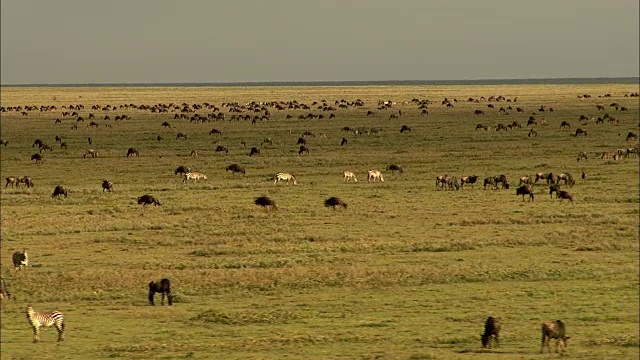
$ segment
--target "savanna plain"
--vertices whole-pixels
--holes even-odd
[[[2,88],[1,106],[38,106],[38,110],[1,112],[1,166],[2,274],[14,298],[2,300],[1,353],[3,359],[447,359],[534,359],[558,356],[540,352],[541,322],[558,319],[565,321],[570,338],[564,357],[580,359],[637,359],[639,355],[639,175],[637,154],[626,155],[626,149],[639,147],[637,139],[627,139],[628,132],[638,132],[639,110],[636,84],[587,85],[254,87]],[[560,187],[573,195],[573,202],[550,197],[547,183],[534,184],[534,202],[515,194],[520,177],[540,172],[571,173],[577,183]],[[34,344],[24,310],[29,303],[39,312],[58,310],[66,317],[66,340],[58,345],[54,329],[43,330],[41,343]],[[265,115],[265,111],[230,112],[227,103],[284,102],[296,100],[310,109],[278,109],[265,103],[268,120],[231,120],[231,115]],[[174,305],[148,305],[147,283],[166,277],[172,281]],[[484,350],[479,341],[487,316],[501,319],[500,346]],[[477,184],[456,190],[436,188],[437,175],[480,176]],[[208,178],[185,183],[173,172],[180,164],[206,174]],[[483,178],[503,174],[509,178],[510,189],[483,189]],[[4,188],[5,177],[29,175],[35,187]],[[22,271],[13,270],[12,253],[27,249],[30,265]],[[53,146],[42,153],[44,163],[31,162],[36,137]],[[280,171],[295,174],[299,185],[274,184],[273,176]],[[257,207],[253,199],[264,194],[276,202],[277,209]],[[333,195],[348,203],[347,208],[329,209],[323,202]],[[152,194],[162,206],[138,206],[137,196]],[[196,113],[205,117],[212,112],[225,114],[225,120],[189,121]],[[385,182],[367,183],[367,170],[382,170]],[[77,116],[62,116],[62,106],[84,104]],[[151,112],[140,105],[174,104],[167,113]],[[68,188],[68,198],[53,199],[51,195],[56,184]],[[233,162],[247,169],[245,176],[224,171]],[[298,140],[305,131],[309,153],[298,154]],[[342,171],[352,170],[360,181],[344,183]],[[620,159],[600,159],[601,152],[624,152]],[[495,131],[497,124],[522,124],[507,131]],[[427,116],[413,99],[429,100]],[[113,192],[102,192],[102,179],[113,182]],[[391,163],[403,167],[404,173],[386,171]],[[139,157],[125,157],[130,146],[139,150]],[[82,157],[89,147],[99,152],[98,157]],[[57,110],[40,112],[39,105],[55,105]],[[252,145],[261,149],[258,156],[247,156]],[[173,119],[186,106],[188,119]],[[338,106],[361,99],[363,106]],[[308,114],[323,114],[325,119],[305,119]],[[596,123],[606,112],[615,119]],[[226,146],[229,152],[214,152],[217,145]],[[324,101],[336,110],[320,110]],[[578,126],[589,134],[575,136]],[[61,149],[56,135],[69,145]],[[492,127],[475,131],[478,123]],[[214,127],[223,134],[208,135]],[[589,157],[576,161],[582,151]],[[175,139],[181,131],[188,139]],[[559,128],[563,120],[572,127]],[[412,131],[399,132],[403,124]],[[526,126],[532,116],[537,124]]]

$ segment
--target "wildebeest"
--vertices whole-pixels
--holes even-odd
[[[541,344],[541,353],[543,353],[546,346],[549,353],[551,352],[550,348],[550,344],[551,339],[556,339],[556,352],[558,352],[559,345],[562,344],[561,354],[567,346],[567,341],[570,337],[566,337],[566,328],[564,323],[560,320],[556,320],[552,322],[546,322],[542,324],[541,331],[542,335]]]
[[[464,184],[470,184],[472,187],[472,189],[477,181],[478,177],[477,175],[473,175],[471,176],[464,176],[460,178],[460,185],[462,189],[464,186]]]
[[[299,137],[297,141],[297,144],[300,145],[305,145],[307,142],[305,138],[301,137]]]
[[[188,167],[183,165],[181,165],[177,167],[174,173],[176,175],[181,174],[179,175],[184,175],[184,174],[189,172],[192,170]]]
[[[566,127],[571,128],[571,124],[570,123],[566,121],[562,121],[561,125],[560,123],[560,128],[564,128]]]
[[[38,153],[31,155],[31,160],[35,160],[36,163],[41,162],[41,163],[44,162],[44,159],[42,155]]]
[[[525,195],[529,195],[529,199],[530,201],[534,201],[534,198],[533,189],[530,184],[529,186],[527,183],[527,185],[523,185],[517,188],[516,193],[516,195],[522,195],[523,200],[524,202],[524,197]]]
[[[21,251],[23,252],[18,251],[14,252],[12,256],[12,259],[15,270],[21,270],[27,267],[28,265],[28,257],[27,250]]]
[[[33,142],[32,147],[36,147],[37,146],[38,148],[43,147],[41,146],[45,143],[40,139],[35,139],[34,144]]]
[[[103,193],[105,191],[112,192],[113,190],[113,186],[112,182],[105,179],[103,179],[102,184]]]
[[[357,182],[357,180],[356,176],[353,172],[345,170],[344,172],[343,170],[343,179],[345,182],[349,182],[351,180],[355,181],[353,182]]]
[[[510,184],[508,182],[506,175],[502,174],[501,175],[495,176],[494,179],[496,185],[496,189],[498,184],[501,184],[501,188],[504,189],[509,189]]]
[[[85,157],[90,156],[94,158],[98,156],[98,152],[96,150],[92,149],[87,149],[84,154],[83,157],[83,158],[87,158]]]
[[[489,316],[486,321],[484,327],[484,332],[481,336],[481,342],[483,348],[491,348],[491,339],[493,338],[496,346],[499,346],[499,339],[500,325],[499,320]]]
[[[325,201],[324,204],[325,207],[333,207],[334,211],[337,207],[342,206],[345,210],[347,207],[347,203],[340,199],[336,197],[331,197]]]
[[[368,173],[368,182],[376,182],[376,180],[381,180],[379,181],[384,182],[383,174],[380,171],[376,170],[369,170]]]
[[[228,148],[224,146],[218,145],[215,150],[215,152],[223,152],[228,153]]]
[[[626,137],[626,141],[633,140],[638,140],[638,136],[635,132],[629,131]]]
[[[11,185],[13,189],[15,185],[16,188],[18,185],[18,180],[16,177],[12,176],[8,177],[6,177],[6,183],[5,188],[6,188],[10,185]]]
[[[486,130],[484,131],[489,131],[490,127],[486,125],[482,124],[477,124],[476,127],[475,131],[477,131],[479,129]]]
[[[477,110],[474,111],[474,114],[477,115],[483,115],[486,113],[482,110],[477,109]]]
[[[549,192],[551,199],[553,196],[554,191],[556,194],[556,198],[558,197],[558,193],[560,190],[560,185],[558,184],[552,184],[554,185],[550,185]]]
[[[139,151],[135,148],[129,148],[126,155],[127,158],[134,155],[137,157],[139,156]]]
[[[260,154],[260,149],[256,148],[258,147],[255,147],[255,146],[250,149],[250,151],[249,156],[258,155]]]
[[[387,166],[386,170],[392,171],[393,172],[397,171],[403,174],[404,170],[402,167],[395,164],[391,164]]]
[[[562,200],[562,199],[566,199],[570,201],[571,202],[573,202],[573,196],[569,193],[566,191],[561,190],[557,192],[557,196],[556,197]]]
[[[600,157],[602,158],[600,159],[610,159],[610,158],[612,154],[610,151],[605,151],[607,152],[603,152]]]
[[[165,127],[171,127],[170,123],[165,121],[165,122],[162,123],[162,126]]]
[[[6,147],[7,146],[8,146],[9,141],[7,140],[1,140],[0,142],[2,145]]]
[[[545,180],[547,184],[554,184],[555,182],[555,178],[553,173],[546,173],[538,172],[540,173],[536,173],[536,177],[535,182],[536,183],[541,180]]]
[[[263,207],[267,207],[269,206],[273,208],[273,209],[277,208],[275,201],[265,196],[261,196],[257,198],[254,201],[255,204]]]
[[[176,134],[176,140],[182,139],[187,140],[187,134],[180,132]]]
[[[222,131],[218,129],[214,128],[209,132],[209,135],[222,135]]]
[[[519,181],[519,185],[528,184],[528,185],[532,185],[532,180],[530,176],[522,176],[524,177],[520,177]]]
[[[60,146],[60,148],[68,149],[66,148],[68,148],[68,144],[65,142],[61,142],[59,146]]]
[[[581,128],[577,128],[575,133],[575,137],[576,137],[581,134],[585,136],[587,136],[587,131]]]
[[[171,293],[171,284],[169,279],[164,278],[159,281],[151,281],[148,286],[149,289],[148,298],[151,305],[155,305],[154,302],[154,297],[155,293],[161,293],[161,305],[164,305],[164,299],[166,295],[168,301],[168,305],[171,306],[173,302],[173,297]]]
[[[64,195],[65,199],[68,195],[68,191],[63,186],[59,185],[57,185],[54,190],[51,196],[52,198],[56,198],[60,196],[60,195]]]
[[[232,172],[235,176],[235,173],[239,173],[246,174],[246,171],[244,167],[239,166],[239,165],[234,163],[226,167],[226,171],[228,172]]]
[[[586,161],[588,158],[588,156],[586,152],[580,152],[577,157],[577,161],[579,162],[583,157]]]
[[[494,177],[488,177],[484,179],[484,184],[483,184],[485,191],[487,188],[488,187],[495,190],[496,189],[498,189],[497,185],[495,181]]]
[[[161,206],[161,204],[159,200],[148,194],[143,195],[137,198],[137,202],[140,206],[141,203],[144,206],[153,204],[155,206]]]
[[[537,137],[538,134],[536,130],[532,128],[531,128],[528,134],[528,137]]]
[[[309,150],[306,146],[302,145],[301,145],[299,149],[298,154],[301,155],[304,153],[309,154]]]
[[[347,138],[343,137],[341,141],[341,145],[340,143],[341,146],[347,144],[348,142]]]
[[[571,187],[576,184],[574,179],[570,173],[562,173],[556,176],[556,183],[561,183],[559,182],[564,181],[565,185],[569,185]]]
[[[403,125],[400,130],[400,133],[409,132],[413,131],[412,130],[411,127],[407,126],[408,125]]]

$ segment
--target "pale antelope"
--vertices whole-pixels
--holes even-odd
[[[276,184],[280,181],[286,181],[287,186],[288,185],[293,182],[293,185],[297,185],[297,180],[295,176],[291,174],[287,173],[277,173],[274,177],[274,184]]]
[[[353,172],[349,171],[343,171],[343,180],[346,182],[350,182],[348,181],[352,180],[355,182],[357,182],[357,178],[355,174]]]
[[[200,179],[207,179],[207,177],[205,174],[197,172],[188,172],[184,174],[183,183],[185,183],[186,184],[188,180],[194,180],[194,182]]]
[[[376,170],[369,170],[368,173],[368,182],[376,182],[376,180],[380,180],[380,182],[384,182],[383,174],[380,171]]]

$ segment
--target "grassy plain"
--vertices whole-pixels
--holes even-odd
[[[99,128],[89,128],[55,112],[1,113],[1,137],[10,143],[1,149],[1,177],[30,175],[36,184],[34,189],[1,189],[2,273],[16,299],[2,302],[1,351],[2,359],[179,359],[540,359],[540,323],[562,318],[571,337],[566,357],[580,359],[637,359],[639,355],[639,174],[637,157],[602,161],[596,153],[638,146],[624,139],[628,131],[638,132],[639,100],[622,96],[639,90],[637,85],[582,85],[171,88],[2,88],[1,106],[84,104],[83,117],[95,112]],[[221,121],[199,124],[141,110],[91,111],[92,104],[208,103],[295,100],[305,103],[364,100],[363,108],[335,111],[335,120],[297,120],[298,114],[324,113],[318,109],[278,111],[272,108],[269,122]],[[571,172],[577,180],[573,204],[549,198],[547,186],[535,185],[536,202],[523,201],[514,190],[483,190],[481,185],[457,191],[442,191],[435,188],[435,177],[442,174],[492,176],[505,173],[511,182],[539,171]],[[67,341],[57,346],[53,329],[43,332],[44,343],[33,345],[24,310],[29,302],[37,311],[61,310],[67,318]],[[147,282],[169,276],[176,296],[174,306],[147,306]],[[481,349],[479,337],[488,315],[503,319],[501,347],[490,350]],[[523,123],[535,112],[539,137],[527,137],[528,127],[508,132],[475,131],[475,124]],[[54,145],[57,134],[70,146],[44,153],[45,164],[29,162],[35,137]],[[184,186],[173,171],[181,163],[208,174],[208,180]],[[32,266],[20,274],[11,269],[11,253],[27,248]],[[620,123],[579,123],[578,116],[602,117],[595,104],[602,104]],[[274,185],[269,179],[280,170],[298,175],[299,186]],[[308,139],[309,155],[298,156],[297,138],[306,130],[327,135]],[[280,208],[273,212],[253,206],[253,198],[262,195],[272,196]],[[358,136],[340,131],[344,126],[384,128],[378,135]],[[324,199],[335,195],[349,203],[346,211],[323,208]],[[163,206],[141,208],[135,198],[146,193],[156,196]],[[366,171],[377,167],[385,173],[385,183],[366,184]],[[502,95],[514,102],[470,103],[466,99]],[[49,196],[58,183],[70,189],[69,197],[58,201]],[[429,115],[423,118],[411,98],[430,99]],[[244,178],[223,171],[232,162],[247,167]],[[340,172],[348,169],[358,174],[359,183],[344,184]],[[131,116],[126,122],[103,121],[104,114]],[[397,102],[391,110],[377,111],[379,99]],[[116,191],[103,194],[100,180],[111,179]],[[392,174],[384,168],[393,163],[405,167],[405,174]],[[88,147],[101,151],[97,159],[82,159]],[[125,158],[128,147],[139,148],[140,158]],[[440,105],[443,97],[459,100],[452,109]],[[586,137],[571,136],[578,125],[589,130]],[[261,156],[247,157],[250,146],[261,146]],[[630,109],[621,113],[607,106],[614,101]],[[214,153],[215,143],[229,147],[229,154]],[[575,161],[581,150],[590,154],[587,161]],[[506,115],[498,114],[499,106],[515,108]],[[213,127],[223,130],[223,136],[207,135]],[[177,132],[188,133],[188,141],[175,140]],[[410,134],[398,132],[403,123],[412,127]],[[562,120],[570,121],[572,129],[558,129]],[[555,112],[537,112],[540,105],[554,108]],[[474,109],[486,110],[485,116],[473,116]],[[592,94],[591,99],[578,99],[578,94]],[[376,117],[365,117],[367,110],[375,110]],[[274,145],[260,145],[269,136]],[[402,118],[389,120],[400,109]],[[350,143],[340,147],[343,135]],[[189,157],[194,148],[201,155]]]

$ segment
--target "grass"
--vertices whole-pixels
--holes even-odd
[[[639,355],[638,234],[639,174],[637,157],[601,161],[597,153],[638,146],[624,140],[628,131],[638,132],[639,100],[622,96],[639,90],[636,85],[596,85],[300,87],[195,88],[2,88],[1,106],[85,104],[82,117],[94,112],[99,128],[71,127],[75,120],[55,112],[1,113],[1,138],[10,144],[0,147],[1,177],[30,175],[36,185],[31,189],[1,189],[2,273],[16,299],[2,302],[2,358],[223,359],[380,359],[539,358],[540,322],[562,318],[571,337],[566,357],[584,359],[635,359]],[[524,201],[513,190],[483,190],[481,184],[458,191],[436,190],[434,178],[442,174],[492,176],[505,173],[514,186],[519,177],[541,171],[571,172],[577,180],[573,204],[549,198],[547,186],[535,185],[535,202]],[[295,100],[303,102],[363,99],[365,107],[335,110],[336,119],[298,120],[300,114],[330,114],[317,109],[280,111],[271,108],[268,122],[230,121],[222,102]],[[182,103],[213,103],[226,113],[227,120],[199,123],[173,119],[174,113],[159,114],[130,108],[106,112],[90,110],[91,105]],[[66,314],[67,340],[58,347],[53,330],[43,332],[43,344],[33,345],[24,312],[27,303],[38,311],[59,310]],[[146,283],[163,277],[172,279],[175,306],[147,306]],[[488,315],[502,319],[501,348],[481,349],[479,335]],[[476,124],[523,123],[536,112],[538,137],[528,138],[528,127],[508,132],[475,131]],[[184,185],[174,171],[179,164],[206,173],[209,179]],[[55,146],[40,165],[29,161],[35,137]],[[580,124],[578,116],[603,116],[594,105],[602,104],[620,123]],[[11,268],[11,253],[27,248],[32,266],[19,274]],[[297,139],[305,130],[327,135],[307,138],[310,155],[297,156]],[[296,174],[299,186],[274,185],[271,176],[280,171]],[[514,102],[469,103],[466,98],[492,95],[518,99]],[[344,126],[383,129],[379,134],[358,136],[340,131]],[[146,193],[156,196],[163,206],[142,208],[135,199]],[[263,194],[277,202],[278,210],[257,208],[252,201]],[[322,202],[332,195],[347,201],[348,209],[326,209]],[[384,172],[385,183],[366,184],[366,171],[375,168]],[[429,116],[421,116],[412,98],[430,99]],[[60,183],[70,190],[67,199],[50,199],[54,187]],[[244,177],[225,172],[225,167],[234,162],[248,169]],[[354,170],[360,182],[343,184],[342,170]],[[524,107],[525,113],[498,114],[499,106]],[[130,115],[131,121],[103,121],[104,115]],[[377,110],[379,99],[396,101],[391,110]],[[114,193],[102,193],[101,179],[113,181]],[[403,166],[403,175],[384,171],[390,163]],[[88,147],[100,150],[99,158],[82,158]],[[577,126],[588,128],[588,137],[571,136]],[[459,100],[452,109],[439,104],[444,97]],[[56,134],[69,144],[66,151],[54,145]],[[125,158],[128,147],[137,147],[141,157]],[[630,109],[621,113],[607,106],[614,101]],[[248,157],[250,146],[261,147],[261,156]],[[218,144],[229,147],[229,154],[213,152]],[[589,153],[589,160],[575,161],[580,151]],[[178,131],[189,134],[187,141],[174,139]],[[572,129],[558,129],[563,119],[571,123]],[[540,105],[554,108],[555,112],[537,112]],[[405,123],[413,129],[408,134],[398,132]],[[223,135],[207,135],[212,128],[223,130]],[[485,110],[486,116],[474,116],[474,109]],[[590,100],[576,97],[585,93],[594,95]],[[400,109],[402,118],[389,120]],[[350,143],[340,147],[343,135]],[[597,97],[610,92],[613,98]]]

